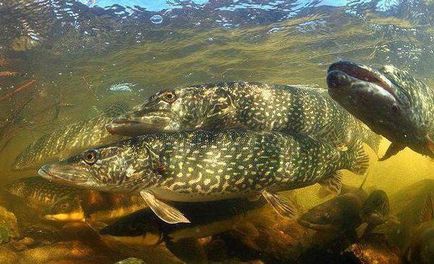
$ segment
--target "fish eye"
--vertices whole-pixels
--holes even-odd
[[[176,100],[176,96],[174,92],[172,91],[167,91],[163,93],[162,94],[161,96],[164,101],[168,103],[172,103]]]
[[[83,155],[83,161],[89,165],[93,165],[97,160],[98,156],[98,152],[95,150],[88,150],[90,151],[86,151]]]
[[[393,105],[392,105],[391,109],[393,113],[398,113],[399,111],[399,107],[395,104]]]

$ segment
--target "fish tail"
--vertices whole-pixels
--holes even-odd
[[[363,147],[363,143],[361,140],[357,140],[349,149],[345,151],[345,156],[347,160],[348,164],[348,169],[353,172],[353,173],[362,175],[366,173],[369,166],[369,157],[367,153],[364,149]]]

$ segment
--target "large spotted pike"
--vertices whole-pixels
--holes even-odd
[[[106,129],[115,134],[135,136],[151,132],[165,132],[188,131],[199,129],[213,129],[242,128],[259,131],[277,131],[289,134],[296,133],[302,133],[317,139],[324,140],[338,147],[345,148],[359,140],[366,143],[376,151],[379,145],[380,137],[365,127],[342,107],[329,97],[325,90],[299,86],[273,85],[249,82],[231,82],[225,83],[209,84],[178,88],[159,92],[142,105],[137,107],[132,111],[114,120]]]
[[[385,66],[378,70],[367,66],[345,61],[341,61],[333,64],[329,67],[327,79],[330,95],[340,104],[352,114],[364,122],[374,131],[388,138],[392,143],[382,160],[389,158],[407,146],[418,153],[434,158],[434,89],[423,82],[416,79],[409,73],[390,65]]]
[[[97,190],[127,192],[139,192],[151,208],[160,218],[169,223],[189,222],[182,213],[162,201],[198,202],[243,197],[257,197],[261,195],[279,212],[284,215],[293,215],[293,207],[279,198],[275,192],[294,189],[318,183],[335,190],[340,188],[340,179],[339,170],[347,169],[357,173],[362,173],[367,169],[368,159],[360,144],[354,144],[354,148],[341,151],[330,145],[303,135],[288,135],[275,132],[262,132],[233,130],[211,131],[200,131],[145,135],[102,147],[92,149],[63,161],[43,166],[39,171],[40,175],[50,180]]]
[[[125,113],[128,108],[127,104],[115,103],[106,108],[103,114],[93,118],[72,123],[63,127],[59,127],[48,133],[43,135],[25,148],[17,157],[12,167],[17,170],[36,168],[40,167],[42,164],[53,161],[61,160],[86,149],[96,146],[110,143],[120,139],[120,137],[113,135],[106,131],[105,126],[110,123],[115,116]]]

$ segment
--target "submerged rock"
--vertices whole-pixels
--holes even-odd
[[[384,238],[377,237],[373,239],[365,240],[361,242],[353,244],[349,247],[345,253],[357,259],[359,263],[368,264],[375,264],[379,263],[384,264],[394,264],[401,263],[398,250],[392,247],[388,244]]]

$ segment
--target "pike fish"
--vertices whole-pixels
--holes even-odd
[[[216,129],[243,128],[258,131],[277,131],[288,134],[297,133],[302,133],[319,140],[324,140],[339,148],[345,148],[359,140],[367,144],[376,152],[380,141],[380,136],[367,129],[358,121],[320,89],[300,86],[272,85],[250,82],[230,82],[226,83],[207,84],[162,91],[154,95],[146,102],[132,111],[114,120],[106,128],[113,134],[133,136],[154,132],[168,132],[189,131],[199,129]]]
[[[170,251],[176,256],[187,263],[198,263],[207,258],[201,255],[203,249],[199,243],[198,239],[222,233],[233,229],[251,218],[257,218],[262,208],[266,203],[262,198],[256,201],[249,202],[244,199],[232,199],[229,200],[199,203],[171,203],[177,208],[181,210],[191,221],[191,223],[169,224],[159,219],[150,208],[143,209],[121,218],[115,222],[101,229],[99,233],[106,239],[112,239],[135,248],[142,249],[147,246],[156,246],[163,242]],[[198,250],[192,252],[192,245]]]
[[[7,192],[25,201],[29,207],[37,211],[47,220],[66,221],[83,220],[85,214],[81,205],[80,194],[81,190],[73,187],[53,183],[37,176],[18,180],[6,186],[5,188]]]
[[[45,134],[29,145],[17,156],[13,165],[14,170],[21,170],[39,167],[45,163],[53,161],[61,160],[86,149],[96,146],[110,143],[120,139],[120,136],[115,136],[106,131],[105,126],[110,123],[115,116],[125,113],[128,106],[118,103],[110,106],[105,110],[103,114],[88,120],[80,121],[56,129],[50,133]]]
[[[357,173],[365,173],[369,160],[360,143],[345,151],[340,151],[330,145],[303,135],[288,135],[275,132],[261,132],[237,130],[201,131],[144,135],[86,151],[63,161],[42,166],[38,173],[44,178],[62,183],[98,190],[125,192],[139,192],[151,209],[163,220],[169,223],[190,222],[181,212],[163,201],[199,202],[244,197],[258,198],[262,195],[280,215],[292,217],[296,214],[292,203],[279,197],[276,192],[294,189],[318,183],[338,191],[341,185],[339,170],[347,169]]]
[[[336,197],[314,207],[304,214],[298,220],[300,224],[311,229],[337,233],[349,234],[353,237],[356,229],[363,223],[367,224],[365,231],[370,231],[376,226],[385,222],[389,213],[389,200],[385,192],[380,190],[373,191],[369,196],[361,189],[355,191],[342,193]]]
[[[10,194],[18,198],[22,201],[29,207],[37,212],[44,219],[56,221],[75,221],[88,219],[96,222],[120,217],[143,208],[144,205],[140,197],[132,196],[119,193],[107,193],[90,190],[86,190],[49,181],[38,176],[20,179],[12,183],[5,186],[5,190]]]
[[[331,97],[356,117],[368,125],[373,131],[382,135],[392,142],[382,160],[386,159],[394,155],[406,147],[424,155],[434,158],[434,89],[421,81],[416,79],[409,73],[391,66],[385,66],[378,70],[365,66],[346,61],[340,61],[331,65],[328,70],[327,81]]]
[[[171,203],[182,211],[190,219],[191,223],[184,223],[176,225],[172,225],[162,221],[154,214],[150,208],[146,208],[135,212],[122,218],[100,230],[100,235],[108,235],[120,238],[124,237],[129,238],[139,237],[143,245],[152,246],[164,241],[169,242],[175,242],[190,238],[201,238],[220,233],[229,230],[249,212],[254,214],[255,210],[265,205],[266,202],[262,199],[249,202],[243,199],[230,199],[230,200],[196,203]]]

